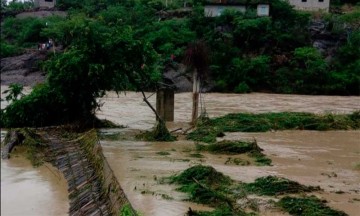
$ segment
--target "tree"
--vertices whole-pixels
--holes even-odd
[[[49,29],[47,34],[51,33],[55,36],[67,35],[70,39],[58,37],[58,42],[69,41],[65,52],[55,56],[43,65],[48,74],[48,78],[46,83],[34,89],[32,93],[11,104],[3,111],[2,124],[7,127],[30,126],[41,126],[68,123],[76,121],[91,122],[94,118],[94,112],[98,106],[96,98],[103,96],[106,90],[121,91],[131,89],[135,90],[148,89],[154,86],[161,75],[156,67],[157,55],[150,44],[133,38],[133,32],[130,27],[119,27],[109,28],[103,25],[96,20],[87,18],[83,16],[76,16],[58,25],[63,28],[52,33]]]
[[[23,86],[18,84],[10,84],[8,90],[3,91],[4,94],[8,94],[7,95],[5,98],[6,101],[10,102],[18,100],[20,96],[21,97],[25,95],[22,93],[23,89]]]

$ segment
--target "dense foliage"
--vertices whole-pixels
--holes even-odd
[[[203,1],[127,0],[58,0],[57,7],[68,11],[69,15],[65,18],[58,17],[17,19],[8,17],[1,22],[1,57],[16,55],[22,52],[24,48],[36,48],[37,43],[45,41],[50,38],[64,47],[64,52],[54,55],[42,65],[48,76],[47,82],[37,88],[29,95],[15,102],[2,112],[3,123],[8,126],[56,124],[62,122],[70,122],[76,119],[89,118],[97,107],[96,97],[102,96],[105,90],[113,89],[119,91],[127,89],[137,90],[141,89],[153,89],[159,79],[167,64],[180,63],[184,62],[185,50],[189,43],[201,40],[209,49],[210,76],[214,82],[213,91],[235,92],[268,91],[282,93],[327,94],[359,95],[360,52],[359,8],[342,15],[326,15],[327,28],[334,38],[339,38],[337,49],[330,58],[312,47],[311,36],[308,29],[311,14],[295,11],[286,1],[276,0],[271,1],[271,17],[257,17],[255,5],[251,4],[245,13],[228,10],[218,17],[204,17]],[[191,12],[186,16],[177,17],[175,9],[182,7],[184,3],[191,6]],[[165,11],[171,15],[166,17],[159,15]]]
[[[122,26],[108,27],[97,20],[78,15],[57,23],[43,31],[43,35],[50,35],[55,39],[64,43],[68,46],[64,53],[54,55],[50,61],[46,62],[43,66],[48,75],[47,82],[34,88],[33,92],[8,106],[2,113],[2,122],[5,126],[10,127],[22,125],[41,126],[52,124],[69,123],[77,120],[92,121],[93,113],[97,106],[96,98],[102,96],[106,90],[114,89],[118,91],[129,89],[150,88],[159,77],[156,67],[157,55],[150,44],[133,38],[133,32],[130,27]]]

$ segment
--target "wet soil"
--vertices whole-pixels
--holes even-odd
[[[43,61],[47,58],[45,53],[40,53],[37,51],[32,51],[18,56],[3,58],[0,59],[1,85],[9,85],[13,83],[20,84],[26,86],[34,86],[39,83],[45,82],[45,73],[39,69],[39,62]]]

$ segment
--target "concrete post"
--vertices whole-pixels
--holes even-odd
[[[174,90],[172,89],[162,89],[157,91],[156,100],[156,110],[160,117],[165,121],[174,121]]]

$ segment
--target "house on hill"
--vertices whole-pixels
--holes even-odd
[[[290,4],[294,6],[295,8],[295,9],[311,11],[324,11],[328,12],[329,10],[330,4],[330,0],[288,0]]]
[[[204,7],[205,16],[209,17],[213,17],[220,16],[224,10],[229,9],[244,12],[250,7],[257,9],[257,16],[269,16],[270,10],[271,0],[251,0],[253,1],[247,0],[207,0]],[[316,11],[324,11],[328,12],[330,5],[330,0],[282,0],[284,1],[288,1],[290,5],[294,6],[294,8],[299,10]]]
[[[260,0],[255,2],[257,3],[248,3],[248,1],[244,0],[207,0],[204,6],[204,10],[205,16],[209,17],[213,17],[220,16],[223,12],[223,11],[228,9],[235,10],[242,12],[245,12],[247,8],[251,6],[257,8],[257,15],[260,16],[269,16],[270,7],[268,2],[270,1],[266,0]]]
[[[57,0],[34,0],[34,3],[35,7],[46,8],[51,8],[55,7],[56,1]]]

